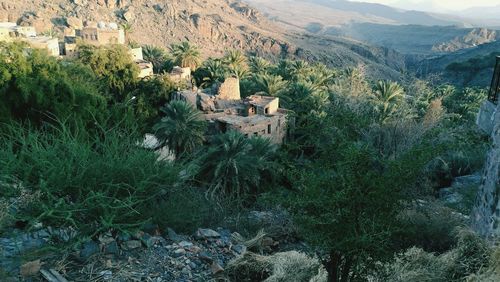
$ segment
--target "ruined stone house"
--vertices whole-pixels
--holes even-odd
[[[60,56],[60,51],[58,39],[50,37],[44,36],[38,36],[34,27],[28,26],[19,26],[15,23],[6,22],[2,22],[0,25],[0,41],[11,42],[17,40],[27,42],[32,48],[41,49],[45,49],[50,55],[55,56]]]
[[[185,81],[190,82],[191,78],[191,69],[188,67],[183,68],[176,65],[168,75],[169,79],[175,82],[183,82]]]
[[[123,29],[118,28],[111,24],[103,24],[105,25],[95,26],[90,25],[82,28],[77,35],[86,43],[98,46],[112,44],[125,44],[125,35]]]
[[[192,105],[202,112],[205,120],[207,120],[209,127],[207,134],[209,137],[214,135],[232,130],[238,131],[247,137],[258,136],[269,139],[273,144],[282,144],[286,139],[288,135],[288,111],[284,109],[279,108],[279,98],[260,95],[253,95],[242,99],[240,95],[239,80],[235,77],[230,77],[223,83],[202,91],[196,90],[186,90],[175,93],[173,97],[174,100],[182,100]]]

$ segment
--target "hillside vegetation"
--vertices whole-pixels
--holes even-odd
[[[210,87],[230,76],[239,76],[242,96],[259,93],[280,98],[282,108],[290,109],[290,141],[278,148],[262,137],[247,138],[236,132],[222,133],[209,143],[204,138],[205,123],[196,110],[184,102],[170,100],[173,91],[189,87],[181,83],[172,83],[164,73],[143,81],[136,78],[137,69],[122,46],[95,47],[80,45],[80,58],[75,60],[56,60],[40,50],[27,49],[20,43],[0,44],[0,107],[2,111],[0,131],[0,207],[0,236],[5,237],[47,226],[76,230],[76,235],[68,240],[49,239],[51,248],[36,254],[36,258],[66,274],[72,280],[90,279],[82,270],[97,267],[98,261],[82,257],[91,243],[117,239],[124,252],[131,256],[132,242],[149,247],[151,251],[166,249],[147,242],[151,238],[136,232],[153,229],[154,234],[176,241],[175,232],[194,232],[199,244],[211,244],[211,251],[225,245],[218,232],[197,228],[222,226],[239,232],[231,236],[231,242],[245,242],[245,249],[230,262],[220,259],[207,268],[210,277],[240,281],[313,281],[421,281],[421,277],[433,277],[433,281],[461,281],[467,277],[495,277],[497,261],[492,248],[466,228],[465,216],[435,198],[440,189],[449,186],[455,177],[471,174],[481,169],[488,140],[473,128],[474,116],[485,97],[485,90],[432,84],[409,77],[402,83],[373,79],[360,68],[330,68],[322,64],[282,59],[275,63],[230,49],[224,56],[202,60],[198,47],[190,42],[172,44],[169,51],[158,47],[144,46],[159,72],[169,70],[174,63],[195,68],[194,81],[199,88]],[[174,152],[173,160],[159,159],[155,151],[141,146],[145,132],[154,134]],[[244,217],[254,213],[284,214],[285,219],[273,224],[245,224]],[[148,270],[169,256],[128,258]],[[190,242],[175,241],[172,258],[182,258],[194,248]],[[201,253],[191,258],[204,265],[207,254]],[[197,268],[196,264],[179,275],[189,275]],[[3,278],[18,274],[2,270]],[[279,252],[292,247],[302,252]],[[17,259],[27,263],[33,254]],[[67,255],[76,251],[81,254],[76,259]],[[167,273],[176,267],[165,265]],[[118,274],[123,275],[123,268],[117,267]]]

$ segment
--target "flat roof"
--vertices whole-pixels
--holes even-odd
[[[270,96],[252,95],[244,100],[244,101],[256,106],[265,106],[279,98]]]
[[[47,43],[53,40],[57,40],[55,41],[59,40],[56,38],[44,36],[39,36],[35,37],[26,37],[25,39],[30,42],[37,43]]]
[[[255,115],[246,117],[237,115],[224,115],[220,117],[215,118],[217,119],[216,120],[227,123],[227,124],[238,125],[254,125],[266,122],[266,123],[270,121],[270,117],[265,116],[261,115]]]

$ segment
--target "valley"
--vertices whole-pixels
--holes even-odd
[[[495,208],[500,206],[500,56],[500,32],[487,12],[481,20],[476,8],[465,9],[465,0],[452,0],[445,6],[457,12],[445,14],[444,1],[389,2],[409,10],[379,4],[393,0],[329,0],[0,0],[0,282],[39,281],[262,282],[290,281],[317,282],[399,282],[500,281],[500,216]],[[412,11],[414,4],[428,12]],[[476,0],[484,5],[492,0]]]

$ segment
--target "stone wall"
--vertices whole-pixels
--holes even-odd
[[[471,217],[472,222],[472,226],[477,232],[485,237],[498,239],[500,236],[500,119],[498,114],[492,125],[491,135],[493,144],[488,153],[487,158],[483,172],[483,175]],[[496,107],[496,111],[500,113],[500,102]]]
[[[488,134],[491,134],[495,125],[495,124],[500,123],[500,113],[497,109],[495,104],[494,104],[489,101],[485,101],[481,107],[480,111],[478,115],[477,120],[476,122],[479,127]]]
[[[240,100],[241,98],[240,92],[239,79],[235,77],[229,77],[220,85],[217,91],[217,96],[219,99],[228,100]]]

